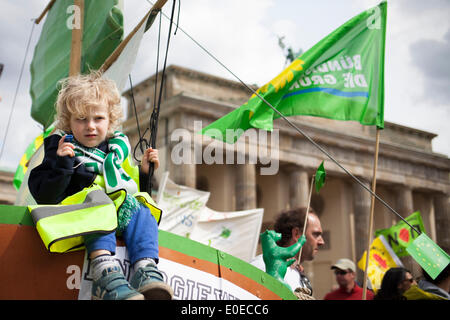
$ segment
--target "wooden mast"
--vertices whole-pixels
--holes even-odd
[[[81,71],[81,65],[82,43],[83,30],[84,16],[84,0],[74,0],[74,19],[72,25],[72,38],[70,59],[69,76],[73,76],[79,74]]]
[[[69,76],[75,75],[80,73],[81,69],[82,38],[83,33],[84,13],[84,0],[74,0],[74,6],[80,10],[73,12],[76,16],[79,12],[79,17],[74,16],[74,19],[79,19],[80,25],[73,24],[72,31],[72,37],[70,61]],[[158,0],[138,24],[105,61],[99,70],[103,72],[107,70],[118,57],[132,37],[139,29],[143,23],[147,22],[150,15],[156,15],[162,8],[168,0]],[[51,0],[41,14],[34,22],[38,25],[54,4],[56,0]]]

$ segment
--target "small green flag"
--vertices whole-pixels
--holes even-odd
[[[450,262],[450,256],[435,243],[424,233],[423,233],[418,237],[406,248],[407,252],[411,255],[430,276],[431,278],[435,279]]]
[[[317,170],[315,176],[315,187],[318,194],[320,190],[323,186],[325,182],[326,174],[324,167],[324,161],[322,161]]]
[[[296,59],[277,76],[268,83],[257,90],[258,94],[285,116],[307,115],[347,121],[357,121],[364,125],[375,125],[379,128],[384,128],[384,63],[387,2],[382,2],[377,6],[361,13],[343,24]],[[202,134],[230,143],[235,143],[246,129],[257,128],[272,131],[273,121],[281,117],[254,93],[246,103],[204,128]]]

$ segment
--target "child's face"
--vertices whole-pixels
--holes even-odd
[[[106,106],[97,106],[89,108],[88,115],[81,115],[71,114],[70,122],[70,126],[73,134],[76,140],[82,144],[87,147],[95,147],[97,146],[106,139],[106,137],[109,125],[109,116],[108,111]]]

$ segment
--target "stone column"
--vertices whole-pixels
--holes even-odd
[[[194,159],[194,151],[190,143],[190,139],[185,142],[171,145],[169,154],[170,158],[165,160],[170,162],[169,168],[170,176],[173,181],[178,184],[184,185],[192,188],[196,188],[196,165]]]
[[[368,245],[367,243],[369,224],[370,212],[371,198],[370,193],[357,183],[355,181],[352,185],[353,197],[355,238],[354,241],[357,260],[361,258]],[[362,284],[363,280],[364,272],[357,267],[357,278],[358,282]],[[370,185],[365,181],[360,178],[363,183],[370,188]]]
[[[450,236],[449,238],[450,223],[449,196],[444,194],[440,194],[434,197],[434,204],[436,224],[436,242],[439,246],[445,250],[450,250]]]
[[[173,178],[174,182],[178,184],[188,186],[186,187],[196,188],[196,165],[194,164],[182,164],[180,165],[172,165],[173,170],[174,168],[173,174]]]
[[[397,189],[397,211],[401,216],[405,218],[414,212],[413,204],[412,189],[403,186]]]
[[[408,217],[410,215],[414,212],[413,200],[412,189],[404,186],[402,186],[397,189],[397,202],[396,209],[399,214],[404,218]],[[420,267],[414,260],[411,256],[400,257],[400,259],[402,262],[406,269],[410,270],[414,278],[415,277],[419,277],[422,273]]]
[[[306,170],[299,169],[298,170],[291,172],[289,177],[290,181],[290,208],[303,207],[307,207],[308,203],[309,190],[310,186],[310,179]]]
[[[236,176],[236,186],[235,190],[236,194],[236,210],[244,210],[249,209],[256,208],[256,168],[254,164],[244,164],[240,165],[237,165]]]

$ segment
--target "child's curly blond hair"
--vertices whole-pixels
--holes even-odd
[[[70,119],[72,114],[83,117],[87,115],[92,107],[106,105],[109,113],[109,123],[107,137],[112,137],[115,130],[118,130],[123,117],[123,113],[120,98],[120,94],[114,81],[102,77],[102,73],[98,71],[91,71],[89,74],[72,76],[59,81],[60,88],[56,103],[56,123],[55,127],[66,132],[71,132],[70,123]]]

